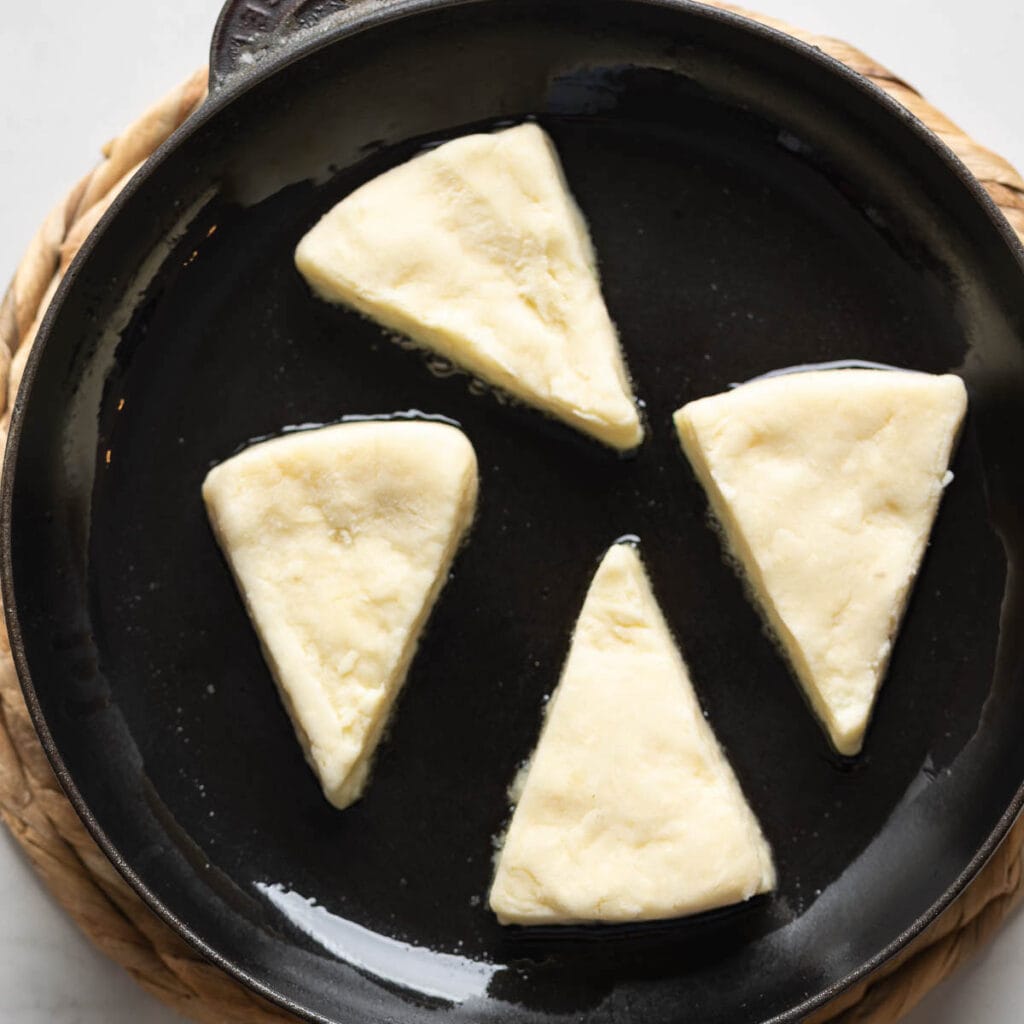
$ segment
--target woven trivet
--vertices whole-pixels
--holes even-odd
[[[210,1024],[281,1024],[295,1019],[261,1000],[198,955],[148,909],[96,846],[58,785],[33,728],[17,680],[6,634],[0,621],[0,814],[46,885],[91,940],[157,998],[193,1020]],[[5,440],[9,413],[37,327],[68,264],[119,190],[143,162],[204,100],[208,74],[202,69],[167,96],[103,149],[103,160],[48,217],[27,250],[0,308],[0,447]],[[1024,822],[1022,818],[968,890],[901,955],[808,1020],[814,1024],[890,1024],[900,1019],[928,992],[966,960],[994,934],[1020,897]],[[848,44],[798,30],[767,16],[747,15],[812,44],[862,74],[910,109],[954,150],[999,205],[1016,231],[1024,238],[1024,179],[1003,159],[972,140],[903,81]],[[745,13],[720,2],[710,4]]]

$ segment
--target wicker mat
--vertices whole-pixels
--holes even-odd
[[[93,943],[132,974],[146,990],[193,1020],[210,1024],[278,1024],[295,1019],[261,1000],[200,957],[147,909],[94,844],[56,782],[32,726],[15,674],[5,631],[0,624],[0,814],[41,878]],[[103,160],[49,216],[31,243],[0,308],[0,446],[6,438],[7,419],[38,324],[67,265],[119,190],[142,162],[203,102],[207,75],[203,69],[183,83],[104,148]],[[898,1020],[992,936],[1020,897],[1024,818],[963,896],[898,958],[812,1017],[813,1024],[888,1024]],[[1005,160],[974,142],[908,85],[863,54],[841,41],[815,36],[766,17],[750,15],[814,45],[866,76],[916,114],[960,156],[1003,210],[1013,227],[1024,237],[1024,180]]]

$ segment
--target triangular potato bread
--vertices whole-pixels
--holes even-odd
[[[850,756],[861,751],[864,735],[948,476],[947,469],[967,403],[963,382],[957,376],[861,369],[834,369],[793,373],[756,380],[731,391],[692,402],[674,414],[679,437],[766,620],[781,643],[810,702],[839,753]]]
[[[252,446],[213,469],[203,483],[203,495],[214,532],[234,574],[295,731],[329,801],[341,809],[358,798],[365,785],[373,753],[416,648],[418,637],[474,512],[477,489],[476,458],[469,442],[459,429],[434,421],[367,421],[295,433]]]
[[[773,888],[775,876],[769,847],[699,706],[684,663],[663,618],[635,548],[620,543],[609,550],[595,575],[576,625],[567,662],[548,707],[545,725],[528,770],[496,869],[489,903],[501,922],[534,925],[598,922],[629,922],[678,917],[735,903]]]
[[[618,449],[636,448],[644,436],[617,339],[601,294],[594,255],[586,224],[566,185],[557,154],[545,133],[532,123],[501,131],[466,136],[434,148],[368,182],[335,206],[303,239],[294,254],[298,268],[321,298],[351,306],[494,385]]]

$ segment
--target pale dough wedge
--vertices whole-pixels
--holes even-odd
[[[536,125],[526,124],[492,134],[475,134],[446,143],[370,181],[340,202],[303,238],[294,255],[298,268],[321,298],[351,306],[500,388],[618,449],[634,449],[642,440],[643,430],[625,370],[618,339],[601,295],[593,250],[586,224],[566,185],[558,157],[546,134]]]
[[[355,422],[297,433],[254,445],[210,471],[202,488],[213,530],[233,572],[296,733],[329,801],[340,809],[358,799],[366,783],[370,761],[414,653],[419,633],[445,580],[455,551],[473,516],[477,490],[476,460],[471,444],[458,429],[435,421]]]
[[[959,377],[906,372],[842,369],[804,372],[766,378],[684,406],[674,415],[679,437],[767,621],[781,643],[811,703],[837,751],[847,756],[858,754],[946,482],[948,465],[968,401]]]
[[[528,770],[497,866],[489,903],[501,922],[535,925],[599,922],[629,922],[678,917],[731,904],[774,888],[775,874],[770,850],[694,694],[686,668],[661,613],[635,548],[620,544],[610,548],[594,578],[579,617],[562,677],[549,703],[545,725]]]

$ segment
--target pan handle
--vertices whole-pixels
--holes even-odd
[[[331,16],[364,8],[370,9],[381,5],[382,0],[226,0],[213,33],[210,57],[210,90],[216,91],[287,42],[303,35]]]

